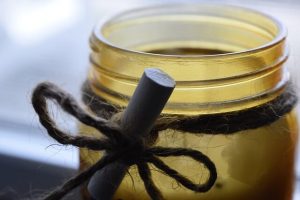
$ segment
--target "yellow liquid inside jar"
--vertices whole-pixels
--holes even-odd
[[[236,7],[209,5],[204,4],[197,6],[180,6],[182,13],[178,14],[178,6],[174,6],[158,8],[150,8],[124,13],[101,25],[91,37],[91,69],[87,80],[94,94],[115,105],[125,107],[136,86],[137,82],[145,67],[159,67],[172,76],[178,83],[176,88],[163,112],[167,114],[174,114],[195,115],[233,112],[261,105],[275,98],[283,92],[288,79],[288,72],[283,68],[287,55],[284,41],[285,37],[284,28],[274,19],[257,12]],[[168,130],[161,132],[155,145],[170,147],[186,147],[200,151],[208,156],[216,165],[218,176],[217,180],[212,189],[205,193],[196,193],[185,188],[172,179],[156,170],[154,166],[150,166],[154,181],[166,199],[205,200],[292,200],[294,177],[294,157],[298,135],[296,113],[292,111],[271,124],[254,129],[241,131],[228,135],[221,134],[217,135],[184,133],[172,130]],[[136,167],[132,166],[116,193],[113,199],[118,200],[142,200],[150,199],[138,174]],[[170,157],[162,159],[165,163],[197,183],[202,183],[206,181],[209,174],[203,166],[185,157]],[[100,158],[100,153],[84,149],[80,150],[81,169],[85,169]],[[96,130],[80,124],[80,133],[97,137],[102,137]],[[85,199],[89,198],[84,187],[83,192]]]

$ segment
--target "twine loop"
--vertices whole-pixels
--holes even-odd
[[[104,156],[93,165],[68,181],[62,186],[52,192],[43,199],[48,200],[60,199],[76,187],[87,181],[99,170],[111,163],[118,161],[124,162],[129,166],[136,165],[140,176],[143,181],[146,190],[149,196],[154,200],[162,200],[163,196],[151,178],[151,172],[148,164],[152,164],[166,175],[172,178],[182,185],[190,190],[197,192],[206,192],[211,189],[215,182],[217,177],[217,172],[214,163],[205,155],[199,151],[188,148],[176,148],[153,146],[159,131],[166,129],[168,128],[160,125],[155,125],[149,135],[153,137],[143,138],[131,137],[124,134],[121,129],[118,123],[113,120],[109,120],[99,117],[92,116],[79,106],[75,99],[70,95],[52,83],[45,82],[40,84],[34,89],[32,97],[32,103],[35,110],[39,117],[39,121],[46,129],[49,135],[58,142],[64,145],[70,145],[82,148],[85,148],[96,151],[105,151]],[[49,111],[47,105],[47,100],[51,100],[55,102],[67,113],[71,115],[85,125],[95,128],[105,136],[103,138],[89,137],[80,135],[76,136],[68,134],[58,128],[54,120],[49,115]],[[171,156],[177,157],[185,156],[190,158],[205,166],[208,170],[210,175],[206,182],[201,184],[196,184],[163,162],[159,157],[168,157]]]

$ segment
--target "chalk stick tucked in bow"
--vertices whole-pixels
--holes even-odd
[[[153,68],[149,68],[144,70],[144,73],[134,93],[121,119],[121,124],[122,132],[136,138],[141,137],[145,137],[151,130],[157,118],[160,114],[169,98],[175,87],[175,81],[168,75],[159,69]],[[97,200],[111,200],[114,194],[124,177],[129,165],[119,161],[108,165],[104,168],[96,173],[91,179],[88,185],[88,189],[92,197]]]

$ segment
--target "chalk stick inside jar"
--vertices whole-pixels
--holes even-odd
[[[144,73],[126,109],[125,110],[121,119],[121,127],[124,133],[132,136],[133,137],[145,137],[151,130],[157,118],[163,109],[175,87],[175,81],[168,75],[159,69],[155,68],[146,68]],[[98,200],[111,200],[122,181],[128,168],[127,164],[120,162],[114,162],[95,173],[95,174],[91,179],[88,185],[89,192],[93,199]]]

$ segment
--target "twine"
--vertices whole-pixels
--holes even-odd
[[[63,198],[67,194],[76,187],[86,182],[94,175],[96,171],[100,170],[107,165],[117,161],[123,162],[129,166],[136,165],[140,176],[143,182],[148,195],[154,200],[160,200],[164,199],[160,191],[152,180],[149,162],[162,171],[162,173],[172,178],[182,185],[190,190],[197,192],[206,192],[211,189],[215,182],[217,177],[217,172],[214,163],[205,155],[199,151],[188,148],[173,148],[156,146],[152,146],[149,138],[132,138],[124,134],[116,120],[108,120],[101,117],[92,116],[79,106],[75,99],[69,94],[62,90],[52,83],[45,82],[40,84],[34,89],[32,97],[32,103],[35,110],[39,117],[39,121],[46,129],[49,135],[58,142],[64,145],[71,145],[96,151],[104,151],[106,152],[102,158],[93,165],[68,181],[62,186],[52,192],[43,199],[48,200],[55,200]],[[58,104],[65,112],[73,116],[82,123],[88,126],[93,127],[103,134],[106,137],[99,139],[99,138],[84,136],[73,136],[65,133],[58,127],[53,119],[49,115],[49,111],[47,105],[47,100],[51,100]],[[185,156],[193,159],[207,168],[209,172],[209,176],[206,182],[202,184],[196,184],[163,162],[159,157],[168,157],[170,156]],[[155,136],[160,131],[167,129],[169,127],[158,124],[153,127],[150,135]]]
[[[297,103],[298,99],[292,83],[289,82],[282,88],[283,92],[278,96],[270,101],[258,106],[253,107],[237,111],[213,114],[205,114],[192,116],[169,114],[162,114],[157,120],[155,130],[160,131],[167,129],[173,129],[179,131],[197,134],[211,134],[215,135],[219,134],[226,135],[246,130],[253,129],[268,125],[276,121],[292,110]],[[82,89],[83,95],[82,101],[94,112],[99,116],[109,119],[110,118],[123,108],[111,104],[107,102],[102,98],[94,94],[88,82],[84,82]],[[266,95],[256,97],[256,99],[264,98],[269,94],[264,94]],[[251,101],[255,100],[255,97],[249,100]]]
[[[71,145],[96,151],[104,151],[106,152],[102,158],[93,165],[68,181],[61,187],[53,191],[43,199],[48,200],[60,199],[76,187],[84,183],[90,179],[96,171],[100,170],[109,164],[118,161],[126,163],[129,166],[136,165],[140,176],[143,181],[146,190],[151,199],[156,200],[162,200],[163,196],[151,178],[151,172],[149,168],[149,162],[162,171],[165,175],[169,176],[185,187],[196,192],[206,192],[211,189],[215,182],[217,177],[217,173],[215,165],[207,156],[200,152],[189,148],[175,148],[152,146],[154,144],[159,132],[168,129],[172,129],[195,134],[232,134],[244,130],[253,129],[270,124],[277,120],[293,109],[297,102],[297,96],[294,91],[292,85],[288,84],[281,95],[263,105],[239,111],[218,114],[194,116],[190,117],[182,115],[162,115],[157,121],[148,138],[132,138],[122,132],[117,119],[121,116],[119,112],[120,108],[110,104],[93,93],[86,82],[83,89],[84,95],[83,100],[97,115],[97,117],[91,115],[81,108],[73,97],[53,84],[44,82],[38,85],[34,90],[32,97],[33,106],[39,117],[40,122],[47,130],[48,134],[58,142],[65,145]],[[68,135],[58,128],[54,120],[50,118],[46,100],[51,100],[57,103],[64,111],[73,116],[82,123],[88,126],[93,127],[104,135],[102,139],[85,136],[76,136]],[[159,157],[168,157],[171,156],[187,156],[204,165],[209,170],[209,177],[205,183],[201,184],[196,184],[163,162]],[[95,98],[98,101],[90,101]]]

